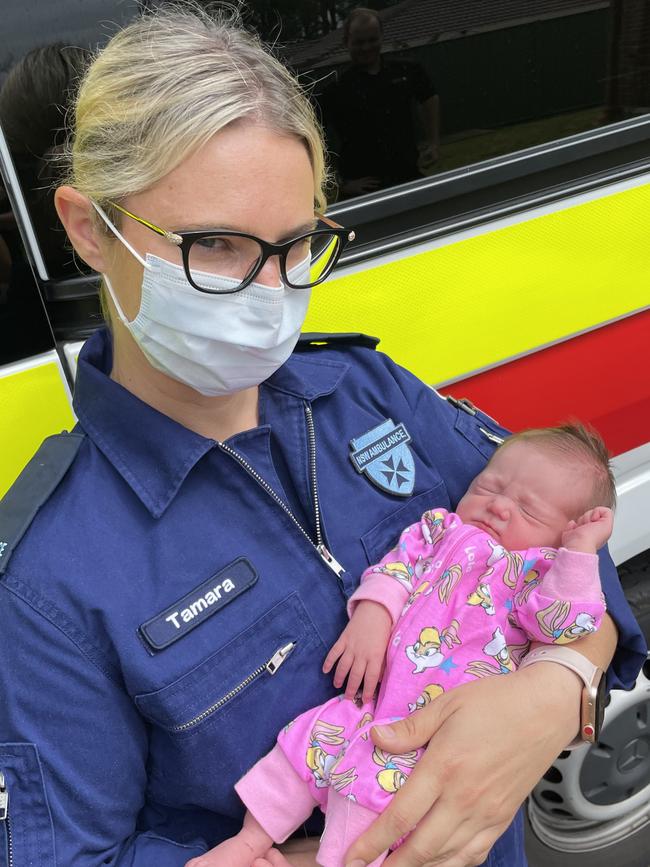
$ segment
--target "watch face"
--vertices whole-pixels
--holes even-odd
[[[601,678],[597,689],[595,706],[594,721],[594,726],[595,730],[594,737],[594,742],[597,742],[599,739],[604,717],[607,693],[606,688],[606,676],[603,674]]]

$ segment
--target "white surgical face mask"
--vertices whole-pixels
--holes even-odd
[[[255,283],[234,294],[213,295],[197,291],[188,281],[183,267],[149,253],[144,260],[126,240],[98,206],[94,206],[111,230],[144,267],[139,312],[131,322],[124,315],[108,276],[103,276],[119,317],[153,367],[207,396],[226,395],[261,383],[275,372],[288,358],[296,345],[306,315],[311,290],[289,288],[282,283],[278,288]],[[240,281],[225,276],[202,273],[201,284],[211,289],[233,289]],[[311,261],[309,256],[287,273],[291,281],[307,282]]]

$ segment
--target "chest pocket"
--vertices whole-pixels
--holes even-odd
[[[492,419],[477,411],[474,416],[458,408],[454,428],[487,459],[491,457],[497,446],[509,434],[506,430],[495,423]]]
[[[386,517],[362,536],[361,541],[368,560],[368,566],[378,562],[397,542],[402,531],[408,526],[418,521],[426,510],[435,507],[449,508],[449,498],[443,481],[428,490],[408,500],[399,508]]]
[[[36,745],[29,743],[0,743],[0,766],[9,800],[6,804],[6,816],[0,823],[0,867],[18,867],[22,865],[54,865],[56,860],[52,819],[47,801],[41,766]]]
[[[211,656],[173,683],[157,691],[135,696],[135,702],[140,711],[151,723],[149,762],[149,797],[157,803],[174,808],[197,806],[219,813],[237,817],[243,815],[243,808],[233,790],[234,783],[273,745],[280,729],[299,713],[330,696],[331,682],[320,670],[326,650],[298,593],[294,592]]]

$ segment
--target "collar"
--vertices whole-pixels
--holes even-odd
[[[73,405],[81,427],[132,489],[154,518],[160,517],[174,498],[188,474],[203,456],[217,445],[216,441],[197,434],[145,403],[110,377],[112,366],[112,342],[109,330],[101,327],[85,344],[79,355]],[[261,387],[282,392],[310,402],[334,391],[350,366],[342,362],[294,355]]]

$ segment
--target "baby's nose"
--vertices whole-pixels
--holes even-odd
[[[503,520],[507,519],[510,514],[511,504],[507,497],[498,496],[493,498],[490,505],[493,513]]]

